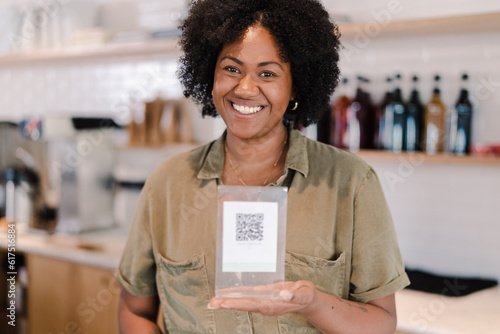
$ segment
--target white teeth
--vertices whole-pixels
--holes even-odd
[[[241,113],[246,114],[252,114],[257,112],[261,110],[264,107],[258,106],[260,107],[253,107],[243,106],[237,105],[233,103],[232,105],[234,109]]]

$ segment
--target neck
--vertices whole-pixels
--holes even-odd
[[[258,186],[266,185],[275,181],[282,175],[285,162],[288,145],[288,133],[286,128],[282,124],[264,137],[248,139],[237,137],[228,132],[226,139],[226,156],[224,164],[223,181],[226,184],[255,185]]]

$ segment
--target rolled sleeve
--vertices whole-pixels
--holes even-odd
[[[151,204],[148,183],[146,183],[141,192],[140,196],[132,222],[125,248],[122,254],[121,260],[115,276],[127,291],[134,295],[143,297],[157,294],[155,275],[156,273],[156,268],[152,244],[151,227]]]
[[[357,193],[354,205],[354,220],[352,265],[350,291],[350,299],[360,302],[366,302],[392,294],[408,285],[409,280],[406,274],[401,254],[399,248],[391,214],[376,173],[370,168]]]

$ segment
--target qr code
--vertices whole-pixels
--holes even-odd
[[[253,214],[237,213],[236,216],[236,241],[240,242],[245,241],[262,241],[264,236],[263,224],[264,214],[260,213]]]

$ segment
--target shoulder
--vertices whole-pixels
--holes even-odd
[[[330,145],[306,138],[305,139],[308,154],[309,168],[311,173],[328,173],[341,174],[344,176],[355,176],[363,179],[371,172],[373,172],[372,168],[366,162],[356,155],[348,151],[342,150]]]
[[[214,142],[209,143],[187,151],[170,156],[163,160],[154,170],[148,178],[148,184],[163,184],[168,181],[185,181],[186,179],[195,177],[202,166],[205,158],[207,154]]]

